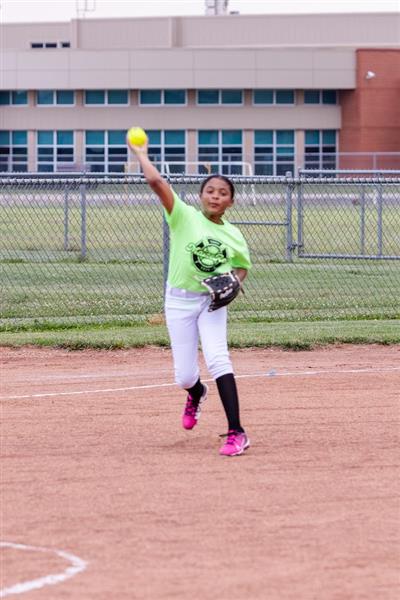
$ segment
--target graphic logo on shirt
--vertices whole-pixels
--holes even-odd
[[[185,249],[192,254],[192,259],[195,265],[200,271],[208,273],[213,271],[225,262],[227,261],[228,255],[227,249],[220,241],[210,238],[204,238],[195,244],[193,243],[187,245]]]

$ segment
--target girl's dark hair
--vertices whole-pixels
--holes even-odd
[[[233,184],[231,180],[227,177],[223,175],[218,174],[214,174],[209,176],[202,182],[200,189],[200,194],[202,193],[205,187],[209,181],[215,178],[224,181],[228,186],[230,190],[232,201],[235,193],[235,189]]]

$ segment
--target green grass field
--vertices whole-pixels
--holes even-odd
[[[228,337],[230,347],[267,347],[274,346],[294,350],[309,349],[334,343],[370,344],[400,344],[400,320],[333,321],[272,323],[230,323]],[[169,346],[168,334],[165,325],[145,324],[130,326],[115,323],[108,326],[101,325],[66,326],[54,329],[38,325],[29,329],[16,328],[12,331],[0,331],[0,346],[16,347],[26,345],[48,346],[76,350],[82,350],[86,348],[107,349],[138,347],[149,345]]]
[[[360,261],[353,263],[327,263],[303,262],[298,264],[282,263],[258,263],[254,265],[245,286],[246,294],[240,296],[231,307],[232,320],[318,320],[352,318],[397,318],[400,314],[400,264],[396,262],[373,263]],[[58,319],[69,316],[77,318],[91,317],[97,321],[108,322],[118,316],[134,322],[143,321],[144,317],[162,311],[163,283],[162,265],[128,263],[12,263],[2,264],[2,321],[18,319]]]

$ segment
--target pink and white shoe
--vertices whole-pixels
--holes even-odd
[[[225,443],[220,449],[220,455],[225,456],[234,456],[241,455],[250,446],[250,442],[245,432],[239,432],[234,430],[230,430],[226,435],[220,437],[228,437]]]
[[[208,386],[203,383],[203,393],[198,401],[193,400],[193,398],[188,394],[184,412],[182,416],[182,425],[184,429],[190,430],[194,428],[200,416],[203,402],[206,400],[208,392]]]

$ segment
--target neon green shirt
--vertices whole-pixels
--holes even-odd
[[[174,193],[174,204],[172,212],[168,214],[165,210],[165,217],[170,229],[170,249],[168,282],[170,286],[195,292],[204,292],[205,288],[200,282],[206,277],[229,271],[233,268],[249,269],[251,265],[247,244],[239,229],[224,219],[222,224],[216,224],[205,217],[202,212],[193,207],[186,204]]]

